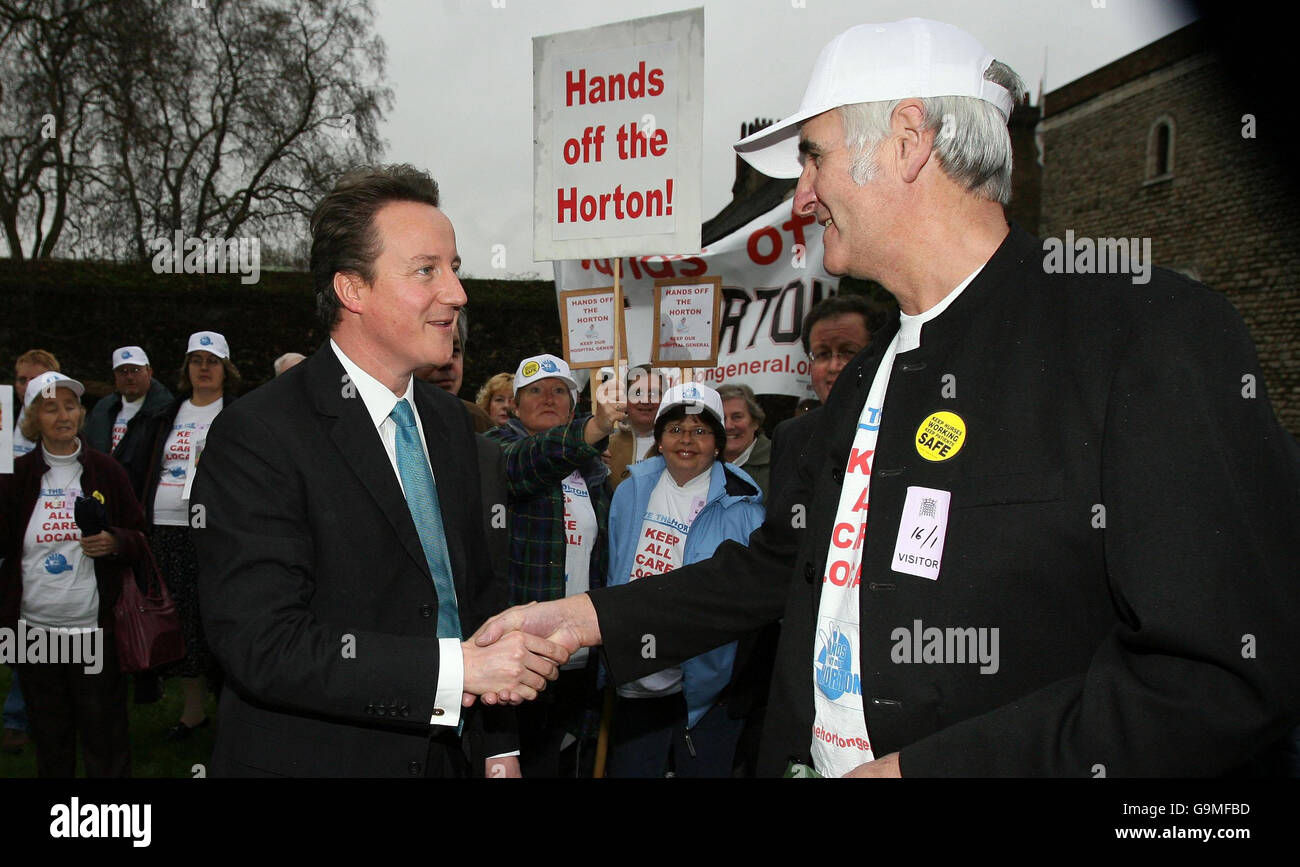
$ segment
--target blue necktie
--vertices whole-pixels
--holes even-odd
[[[436,485],[421,445],[414,415],[408,402],[401,398],[389,415],[396,425],[396,455],[398,468],[410,512],[413,518],[438,597],[437,637],[462,639],[457,602]]]

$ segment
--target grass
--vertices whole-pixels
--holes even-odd
[[[166,731],[178,721],[183,703],[179,679],[163,680],[163,697],[154,704],[138,705],[128,701],[128,709],[132,776],[139,778],[189,778],[195,776],[194,765],[209,763],[214,742],[216,701],[210,694],[205,700],[205,711],[214,724],[196,731],[185,742],[165,743],[162,739]],[[0,752],[0,778],[36,777],[35,749],[29,743],[18,756]],[[0,665],[0,701],[7,695],[12,677],[12,668]],[[85,776],[79,753],[77,776]]]

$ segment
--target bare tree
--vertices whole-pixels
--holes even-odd
[[[63,102],[58,148],[28,136],[10,159],[6,139],[0,136],[0,218],[13,255],[20,256],[24,239],[33,255],[50,256],[65,227],[72,240],[61,249],[65,255],[147,259],[150,239],[179,232],[188,237],[259,236],[288,250],[316,200],[348,165],[376,159],[383,148],[376,129],[393,96],[381,86],[386,51],[373,32],[373,13],[367,0],[307,0],[300,2],[209,0],[196,9],[189,0],[118,0],[110,5],[82,0],[64,38],[71,46],[57,76],[43,68],[26,76],[9,74],[31,60],[27,41],[19,43],[4,30],[49,32],[44,41],[57,46],[58,31],[21,18],[0,1],[0,62],[4,63],[5,102],[9,101],[10,80],[32,92],[41,88]],[[74,0],[45,0],[45,19],[66,18]],[[44,180],[36,185],[17,170],[19,154]]]

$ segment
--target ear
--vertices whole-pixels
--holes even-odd
[[[919,100],[909,99],[902,102],[895,110],[891,118],[892,144],[892,154],[899,169],[900,177],[907,183],[915,182],[932,155],[934,133],[925,129],[925,117]]]
[[[333,283],[333,289],[341,305],[350,312],[358,314],[363,313],[366,294],[368,287],[360,275],[353,272],[347,272],[339,271],[334,274]]]

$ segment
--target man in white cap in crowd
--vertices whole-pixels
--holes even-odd
[[[295,352],[287,352],[276,358],[273,364],[274,375],[278,377],[299,363],[301,363],[307,357],[301,353]]]
[[[1205,287],[1158,268],[1141,284],[1128,275],[1062,274],[1045,264],[1043,243],[1005,221],[1013,153],[1005,124],[1024,86],[971,35],[938,21],[910,20],[853,27],[825,46],[797,114],[736,144],[741,155],[767,174],[799,178],[793,208],[824,227],[826,269],[881,282],[901,308],[836,379],[810,446],[797,463],[793,513],[772,511],[746,547],[727,544],[710,560],[633,584],[509,612],[489,622],[476,640],[490,643],[504,628],[521,628],[575,645],[604,643],[612,679],[622,683],[679,661],[784,615],[759,763],[763,776],[1169,776],[1222,774],[1241,766],[1282,736],[1300,717],[1300,585],[1295,581],[1300,503],[1286,435],[1276,421],[1248,332],[1226,299]],[[656,659],[641,658],[644,635],[656,637]]]
[[[117,457],[129,451],[129,439],[141,428],[144,419],[170,404],[174,396],[162,383],[154,379],[149,357],[141,346],[122,346],[112,352],[111,362],[116,390],[113,394],[100,399],[95,405],[87,422],[86,433],[92,447]]]

